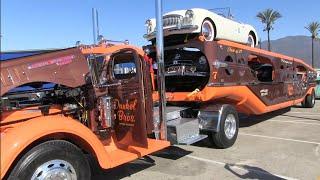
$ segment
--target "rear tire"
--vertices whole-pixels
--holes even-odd
[[[38,179],[43,179],[51,177],[54,179],[62,178],[60,179],[67,179],[86,180],[91,179],[91,173],[89,164],[81,150],[76,146],[69,142],[62,140],[52,140],[41,144],[36,146],[26,153],[18,162],[11,172],[8,178],[9,180]]]
[[[239,119],[238,114],[236,110],[233,106],[229,105],[224,105],[223,104],[222,109],[220,116],[220,121],[219,132],[213,132],[211,135],[211,139],[214,144],[219,148],[223,148],[222,149],[231,147],[235,142],[237,138],[239,126]]]
[[[302,103],[302,107],[307,108],[313,108],[315,104],[315,94],[314,89],[311,94],[306,95],[306,96],[303,102]]]
[[[256,43],[255,40],[254,36],[253,36],[251,32],[248,36],[248,43],[247,41],[248,46],[253,47],[254,48]]]

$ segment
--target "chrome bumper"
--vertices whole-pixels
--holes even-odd
[[[170,35],[171,34],[175,32],[178,33],[179,31],[188,30],[193,31],[199,28],[198,27],[197,25],[185,25],[183,26],[176,26],[168,28],[164,28],[163,30],[164,36]],[[153,32],[149,34],[145,34],[143,37],[146,39],[151,39],[155,38],[156,34],[156,31],[153,31]]]

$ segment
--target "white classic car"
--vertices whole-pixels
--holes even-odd
[[[218,40],[222,39],[236,42],[249,45],[249,46],[254,47],[258,44],[258,36],[256,30],[250,25],[241,23],[222,16],[208,10],[197,8],[193,8],[195,9],[173,11],[165,14],[163,17],[163,22],[164,36],[179,34],[198,34],[204,37],[206,41]],[[154,39],[156,35],[156,21],[153,17],[153,19],[146,20],[147,32],[143,37],[150,41]]]

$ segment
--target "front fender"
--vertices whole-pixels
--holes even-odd
[[[72,118],[61,115],[53,115],[51,116],[45,116],[32,119],[17,125],[8,125],[1,128],[1,179],[2,179],[18,156],[30,145],[34,142],[44,137],[50,136],[51,134],[64,133],[71,135],[84,142],[89,145],[94,154],[97,158],[101,167],[104,168],[111,168],[110,158],[105,149],[102,143],[92,131],[88,128],[82,124]]]

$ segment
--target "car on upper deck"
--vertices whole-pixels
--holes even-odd
[[[258,45],[258,35],[256,31],[253,26],[235,21],[232,16],[227,17],[216,13],[209,10],[198,8],[193,8],[195,9],[173,11],[165,14],[163,17],[163,23],[164,35],[165,37],[177,35],[185,35],[194,34],[198,35],[203,36],[205,41],[219,40],[223,39],[248,45],[254,47]],[[147,33],[143,36],[149,41],[155,41],[156,33],[156,20],[153,18],[146,21]]]

